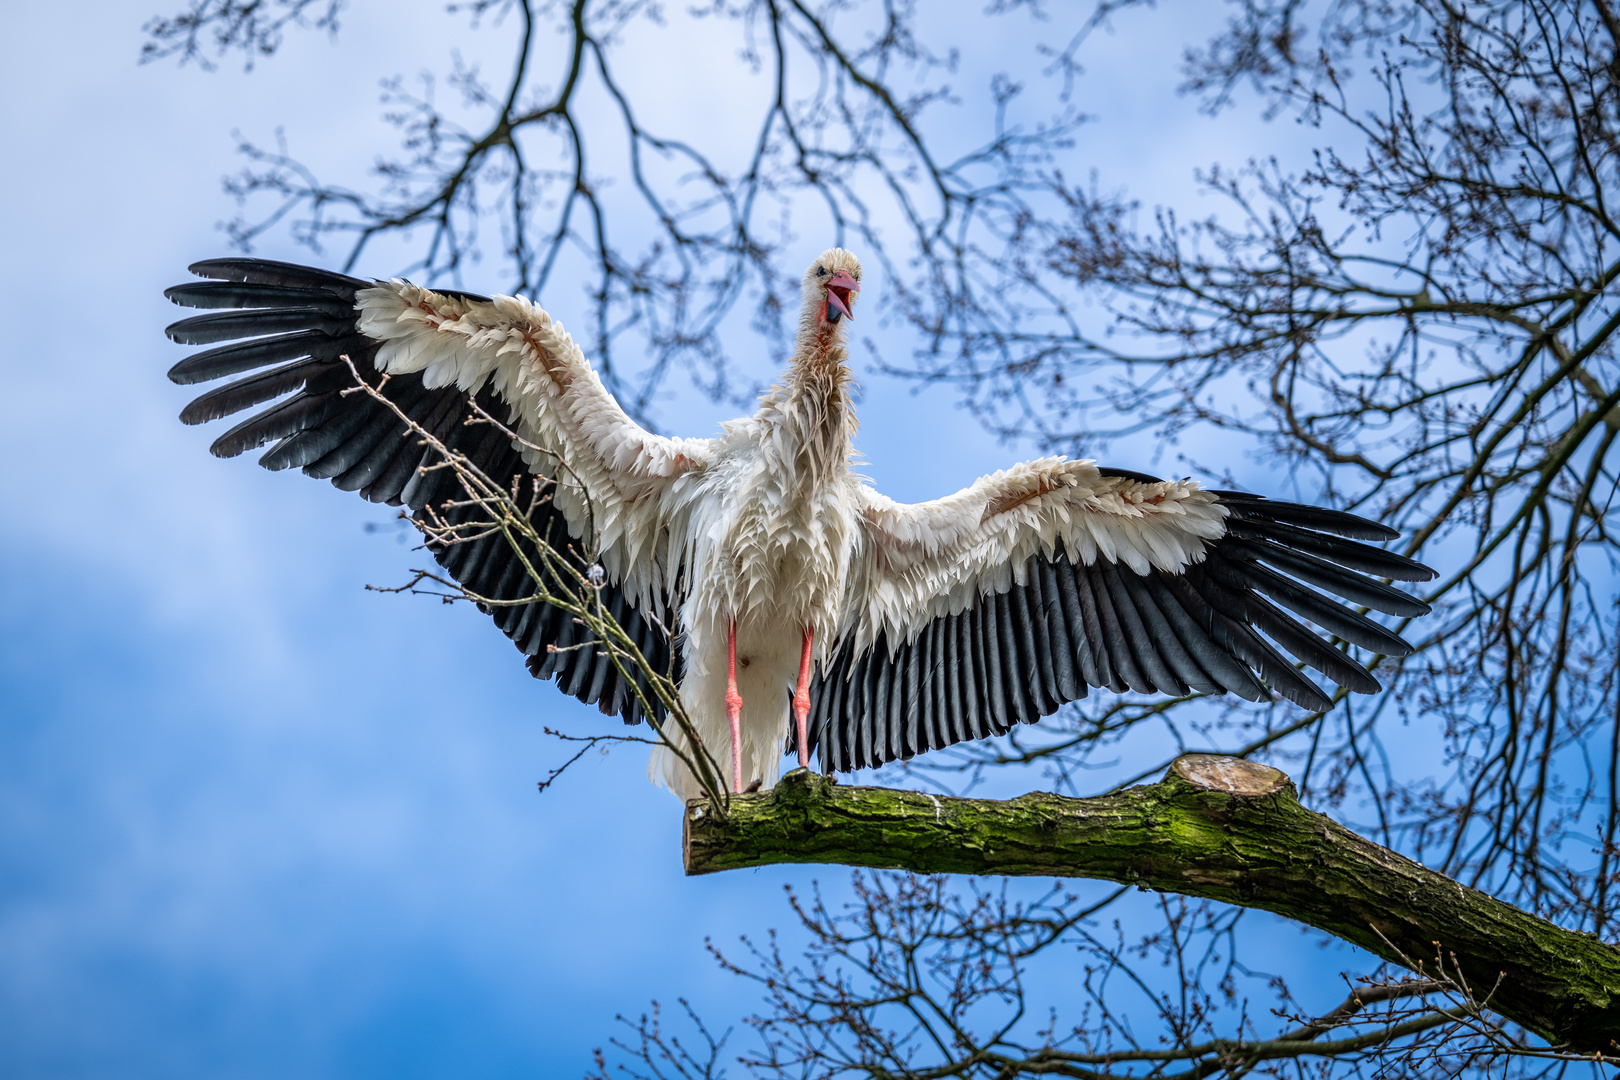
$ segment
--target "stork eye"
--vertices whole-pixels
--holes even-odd
[[[821,266],[817,266],[816,271],[818,277],[823,277],[827,276],[827,270]]]

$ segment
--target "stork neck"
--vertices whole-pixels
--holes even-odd
[[[844,325],[829,323],[810,312],[805,313],[795,340],[795,346],[789,375],[790,379],[802,372],[806,373],[835,368],[847,371],[847,357]]]
[[[856,424],[849,392],[853,379],[848,365],[840,327],[826,326],[801,328],[792,362],[784,377],[763,402],[761,416],[775,431],[773,442],[783,459],[782,464],[809,484],[823,483],[834,469],[845,468],[852,453]]]

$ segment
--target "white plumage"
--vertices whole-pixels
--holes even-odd
[[[832,248],[807,269],[793,361],[754,416],[725,423],[717,439],[667,438],[649,433],[623,412],[562,326],[529,300],[434,291],[399,280],[375,283],[257,260],[217,260],[192,269],[225,282],[176,287],[170,297],[193,306],[251,308],[185,320],[169,329],[177,340],[200,343],[297,328],[302,310],[311,329],[212,350],[183,362],[170,375],[186,383],[284,360],[292,363],[204,395],[182,417],[206,420],[300,387],[297,396],[237,426],[214,446],[224,456],[276,439],[267,466],[297,465],[375,499],[421,507],[436,496],[405,429],[335,391],[337,358],[355,355],[403,390],[408,414],[438,417],[457,401],[496,399],[524,440],[561,456],[584,489],[560,483],[554,500],[573,536],[595,529],[605,573],[634,611],[676,611],[682,701],[711,752],[735,745],[736,780],[774,783],[790,738],[803,760],[819,744],[824,768],[868,765],[1036,718],[1094,685],[1147,692],[1230,691],[1261,698],[1260,676],[1308,708],[1328,703],[1256,630],[1354,690],[1378,687],[1366,671],[1269,604],[1266,595],[1364,647],[1400,652],[1401,639],[1299,584],[1303,581],[1400,614],[1427,608],[1352,569],[1416,581],[1430,576],[1425,567],[1342,537],[1387,538],[1393,531],[1349,515],[1099,469],[1091,462],[1049,457],[997,472],[946,498],[908,506],[882,496],[850,470],[856,424],[844,334],[860,289],[861,266],[850,252]],[[530,665],[567,683],[568,692],[635,718],[587,659]],[[546,629],[545,615],[505,613],[501,627],[534,656],[567,628]],[[439,555],[460,579],[498,587],[505,562],[495,556]],[[674,754],[655,751],[649,772],[685,798],[697,793]],[[731,633],[740,716],[728,717]],[[550,474],[553,458],[525,449],[523,468]],[[814,687],[801,663],[811,649]]]

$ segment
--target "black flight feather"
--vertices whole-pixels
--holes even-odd
[[[196,398],[179,415],[183,424],[194,425],[220,418],[280,397],[303,387],[310,377],[320,372],[326,365],[325,361],[305,359],[221,386]]]
[[[272,285],[260,285],[227,281],[209,281],[183,284],[165,290],[164,296],[178,305],[204,309],[302,307],[318,307],[338,315],[353,314],[353,299],[335,294],[327,289]]]
[[[312,329],[332,337],[353,329],[353,312],[335,312],[324,307],[312,307],[235,311],[190,317],[169,325],[164,332],[173,340],[182,344],[206,344],[252,336],[261,336]]]
[[[1382,583],[1305,552],[1291,550],[1268,540],[1235,538],[1228,543],[1236,552],[1249,555],[1293,576],[1349,600],[1392,615],[1418,617],[1429,613],[1431,609],[1427,603]]]
[[[182,385],[208,381],[283,362],[312,358],[338,363],[340,355],[374,351],[376,343],[358,333],[335,337],[319,331],[307,330],[220,347],[195,354],[176,364],[168,373],[169,380]]]
[[[1123,568],[1118,574],[1151,638],[1157,654],[1173,678],[1179,682],[1183,694],[1194,690],[1206,694],[1220,694],[1224,688],[1203,668],[1187,649],[1150,587],[1152,576],[1145,577]]]
[[[339,273],[278,261],[248,258],[222,258],[199,261],[188,266],[189,271],[200,277],[256,284],[323,288],[340,295],[352,296],[359,289],[368,287],[374,283]]]
[[[1258,495],[1234,491],[1210,490],[1213,494],[1239,517],[1252,516],[1265,520],[1277,521],[1363,540],[1384,541],[1398,539],[1400,534],[1397,530],[1344,511],[1287,502],[1273,501]]]
[[[1225,560],[1212,553],[1209,559],[1210,573],[1217,580],[1232,587],[1252,589],[1313,622],[1324,629],[1354,644],[1393,656],[1404,656],[1411,652],[1411,646],[1390,631],[1367,618],[1317,594],[1258,564]]]

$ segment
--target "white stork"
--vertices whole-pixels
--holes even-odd
[[[293,468],[418,514],[460,495],[398,415],[354,386],[344,355],[403,412],[496,478],[548,472],[554,464],[489,427],[462,423],[475,400],[532,444],[558,452],[580,483],[557,485],[543,528],[560,527],[577,539],[593,515],[609,608],[659,667],[674,662],[683,702],[707,747],[730,746],[732,783],[774,783],[786,751],[830,771],[869,767],[1037,720],[1098,686],[1119,693],[1232,693],[1254,701],[1279,695],[1313,711],[1331,703],[1286,654],[1355,692],[1380,690],[1366,669],[1277,606],[1375,654],[1405,655],[1411,647],[1388,629],[1315,589],[1397,616],[1424,615],[1428,606],[1376,579],[1431,580],[1428,567],[1357,540],[1393,540],[1396,531],[1353,515],[1054,457],[1014,465],[943,499],[905,506],[882,496],[850,470],[856,428],[845,336],[861,286],[860,264],[838,247],[818,257],[805,273],[799,331],[789,368],[752,417],[726,422],[715,439],[667,438],[649,433],[624,413],[563,327],[530,300],[432,289],[253,259],[208,260],[189,269],[213,281],[176,286],[165,295],[183,306],[234,309],[188,318],[167,329],[181,344],[235,342],[190,356],[169,373],[180,384],[257,372],[204,394],[180,414],[194,424],[283,398],[220,436],[211,451],[226,458],[273,441],[260,463],[271,469]],[[538,677],[633,724],[641,719],[634,696],[570,617],[542,603],[490,609]],[[445,570],[474,594],[505,601],[532,593],[520,562],[499,535],[434,550]],[[656,750],[648,772],[685,797],[697,792],[675,755]],[[678,632],[670,641],[658,627],[672,612]]]

